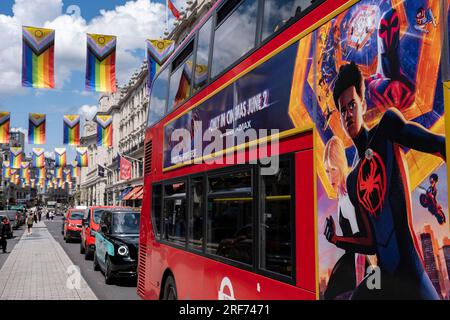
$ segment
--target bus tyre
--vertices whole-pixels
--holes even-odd
[[[93,263],[93,267],[94,271],[98,271],[100,270],[100,266],[99,266],[96,254],[94,254]]]
[[[85,252],[85,250],[83,246],[83,241],[81,241],[80,244],[80,254],[84,254]]]
[[[110,285],[111,283],[112,285],[114,281],[111,269],[111,264],[109,256],[107,256],[105,260],[106,264],[105,273],[105,284]]]
[[[177,294],[175,282],[174,278],[172,276],[168,276],[165,282],[163,294],[163,300],[177,300]]]

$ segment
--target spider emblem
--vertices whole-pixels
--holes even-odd
[[[386,190],[386,170],[383,162],[380,156],[376,152],[372,151],[370,157],[365,157],[362,161],[358,171],[357,188],[357,195],[360,203],[372,216],[377,217],[379,209],[381,208],[384,201]]]

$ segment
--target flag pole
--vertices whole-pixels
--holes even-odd
[[[169,30],[168,25],[169,25],[168,22],[168,1],[170,0],[166,0],[166,29],[168,33],[168,28]]]

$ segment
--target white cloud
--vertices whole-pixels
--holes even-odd
[[[138,68],[145,57],[141,56],[136,56],[132,53],[138,49],[145,49],[145,38],[159,38],[165,27],[165,9],[164,4],[143,0],[129,1],[113,10],[101,10],[100,15],[88,22],[81,16],[67,14],[62,12],[63,5],[62,0],[16,0],[13,9],[13,16],[0,15],[0,41],[2,45],[0,49],[0,92],[5,93],[12,92],[16,93],[25,91],[21,87],[21,25],[40,26],[55,29],[55,79],[56,85],[59,89],[69,82],[72,72],[77,71],[84,72],[85,68],[86,44],[86,33],[103,33],[117,36],[117,51],[116,72],[119,84],[127,82],[134,70]]]
[[[24,128],[20,127],[16,128],[11,128],[11,130],[9,131],[14,132],[21,132],[26,136],[28,135],[28,131]]]
[[[92,120],[92,119],[95,115],[97,113],[98,107],[95,105],[90,106],[88,105],[82,105],[78,110],[78,114],[82,115],[83,116],[85,120]]]
[[[45,158],[49,158],[54,160],[55,159],[55,155],[54,151],[50,152],[46,151],[44,152]]]

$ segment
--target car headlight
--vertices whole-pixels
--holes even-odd
[[[129,252],[127,246],[123,245],[119,247],[118,250],[118,254],[122,256],[128,256]]]

